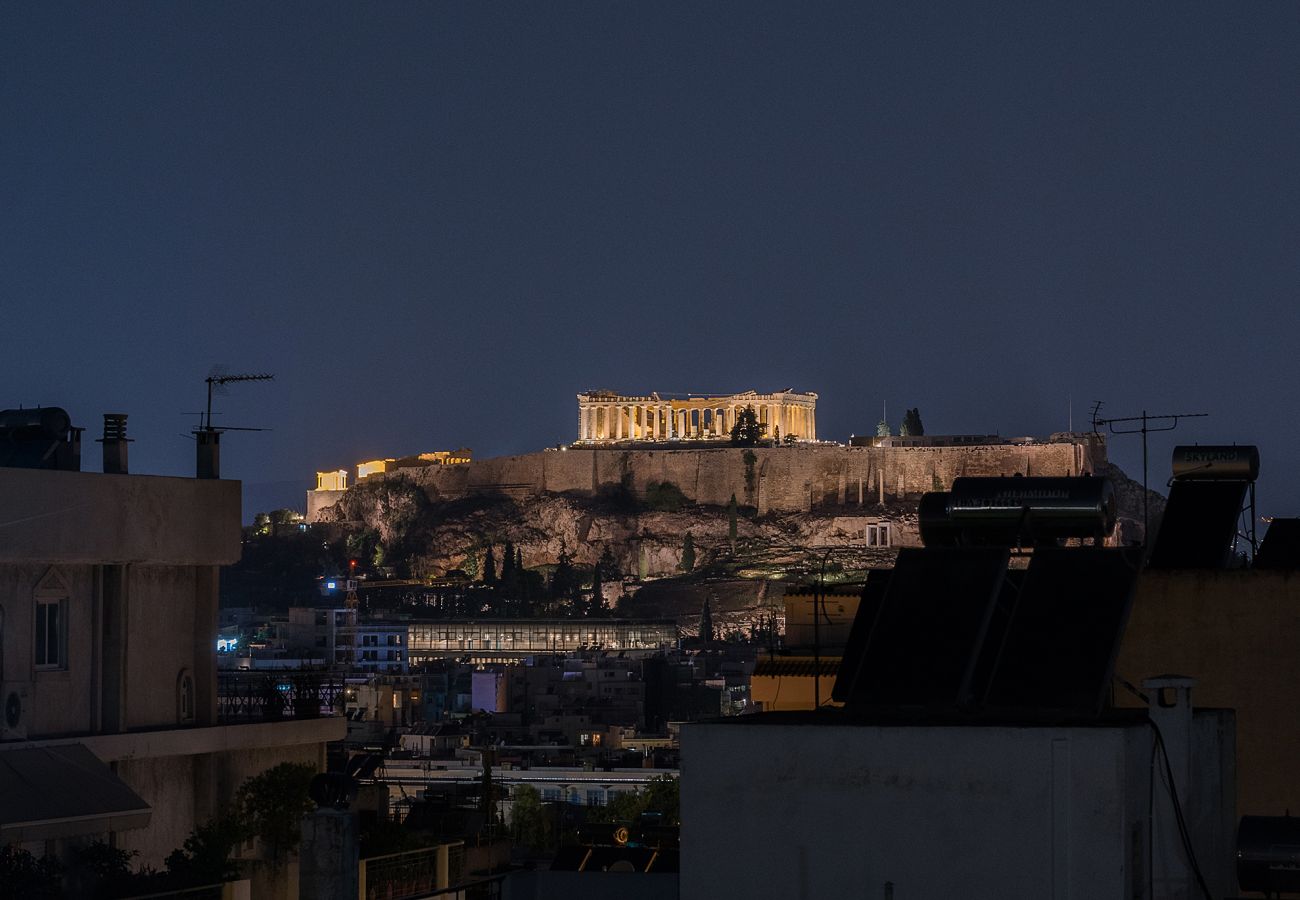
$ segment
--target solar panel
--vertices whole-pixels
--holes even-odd
[[[837,702],[847,702],[858,676],[863,656],[863,652],[882,606],[892,570],[878,569],[868,571],[867,580],[864,584],[858,609],[846,640],[832,693],[832,699]]]
[[[1040,548],[1034,553],[1001,647],[997,650],[985,699],[990,708],[1067,710],[1097,713],[1104,706],[1140,568],[1140,550],[1096,547]]]
[[[993,607],[971,680],[972,697],[982,702],[992,678],[1012,620],[1019,603],[1026,574],[1025,569],[1008,569]]]
[[[1152,569],[1220,569],[1226,567],[1230,559],[1238,524],[1249,483],[1245,481],[1211,481],[1175,480],[1171,488],[1164,515],[1148,564]]]
[[[1004,548],[901,548],[875,623],[861,651],[858,672],[845,701],[856,706],[950,706],[965,704],[971,697],[971,682],[979,652],[1001,588],[1009,554]]]
[[[1274,518],[1268,528],[1254,561],[1254,566],[1258,569],[1291,570],[1300,569],[1300,518]]]

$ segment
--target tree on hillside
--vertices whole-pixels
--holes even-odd
[[[758,415],[753,405],[748,405],[738,412],[730,436],[732,446],[743,447],[755,446],[761,441],[766,431],[766,425],[760,423]]]
[[[509,591],[517,586],[516,556],[515,548],[512,542],[508,540],[505,543],[502,558],[500,580],[502,587]]]
[[[702,610],[699,629],[699,637],[706,647],[713,642],[714,636],[714,628],[710,603],[706,597]]]
[[[604,580],[609,581],[616,581],[621,579],[622,573],[614,556],[610,548],[606,545],[598,561],[597,566],[600,570]]]
[[[920,436],[924,435],[924,429],[919,412],[918,408],[906,409],[900,428],[900,434],[904,436]]]
[[[575,578],[570,556],[563,549],[552,573],[549,588],[549,599],[554,601],[567,598],[571,595]]]
[[[690,532],[687,532],[683,539],[680,568],[685,572],[691,572],[695,565],[696,557],[693,538]]]
[[[495,585],[497,581],[496,561],[493,545],[489,544],[485,553],[482,568],[482,582],[487,585]]]
[[[575,597],[574,607],[577,614],[590,615],[599,610],[603,609],[604,604],[603,597],[603,585],[604,581],[602,567],[598,564],[593,571],[592,591],[589,602],[584,610]]]

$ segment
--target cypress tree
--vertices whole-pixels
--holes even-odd
[[[684,572],[691,572],[695,564],[695,549],[692,535],[688,532],[684,535],[681,558],[681,567]]]
[[[585,614],[594,615],[599,610],[603,610],[603,582],[602,567],[598,563],[593,572],[592,594]]]
[[[700,638],[706,647],[713,642],[714,636],[714,629],[710,604],[706,597],[703,607],[700,620]]]
[[[504,548],[501,571],[501,580],[504,586],[512,586],[516,578],[517,573],[515,568],[516,556],[514,545],[507,539]]]

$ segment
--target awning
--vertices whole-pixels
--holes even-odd
[[[0,844],[32,841],[145,827],[150,822],[151,808],[104,763],[81,743],[0,751]]]

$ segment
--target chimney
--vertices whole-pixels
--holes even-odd
[[[196,477],[200,479],[220,479],[220,450],[219,445],[220,431],[212,428],[200,428],[195,432],[197,457],[196,464]]]
[[[132,441],[127,438],[127,414],[108,413],[104,414],[103,435],[99,440],[103,448],[103,472],[107,474],[128,474],[128,444]]]
[[[1192,777],[1193,709],[1191,696],[1196,680],[1181,675],[1163,675],[1143,680],[1142,686],[1150,695],[1148,714],[1154,729],[1153,740],[1158,742],[1153,749],[1151,777],[1154,791],[1151,829],[1153,845],[1150,849],[1154,900],[1172,900],[1191,896],[1194,887],[1193,876],[1181,838],[1183,812],[1188,812]]]

